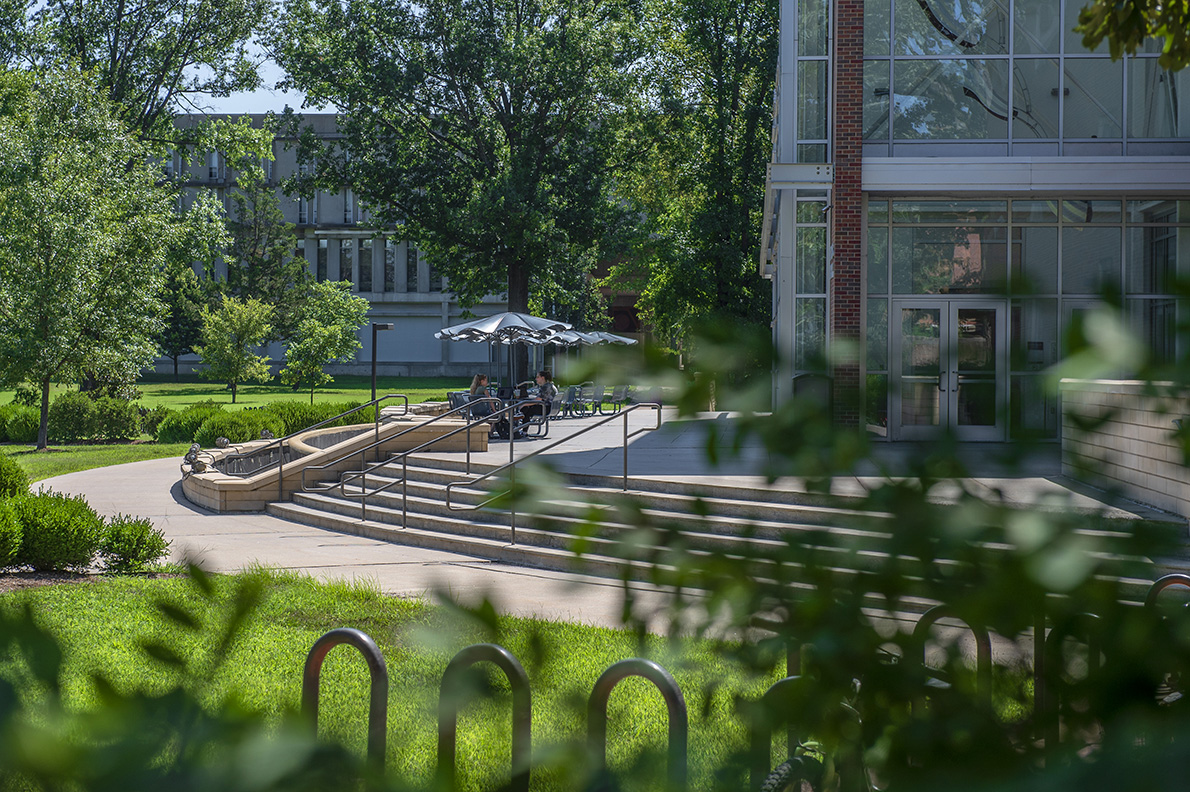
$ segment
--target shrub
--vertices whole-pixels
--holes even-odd
[[[132,402],[120,398],[104,396],[95,400],[96,424],[96,433],[100,438],[112,440],[121,439],[134,439],[140,435],[141,418],[137,406]]]
[[[92,438],[96,435],[97,419],[95,404],[86,394],[72,391],[60,394],[50,405],[48,420],[48,435],[51,440],[69,442]]]
[[[167,416],[161,423],[158,429],[158,443],[194,443],[196,433],[200,426],[210,417],[215,414],[223,411],[222,406],[211,402],[202,402],[177,413]]]
[[[22,406],[29,407],[36,407],[40,402],[40,395],[37,391],[30,387],[22,384],[17,386],[11,403]]]
[[[0,501],[0,568],[11,566],[21,546],[21,526],[14,509],[8,501]]]
[[[19,410],[19,406],[14,404],[0,406],[0,442],[8,442],[7,425],[8,420]]]
[[[18,406],[6,423],[5,430],[9,442],[20,443],[36,443],[40,422],[40,414],[37,409],[23,406]]]
[[[0,455],[0,499],[9,498],[27,494],[29,490],[29,483],[27,475],[17,462],[7,455]]]
[[[194,436],[194,442],[205,448],[214,447],[216,438],[225,437],[232,443],[241,443],[260,438],[261,430],[268,429],[277,438],[285,435],[285,427],[277,417],[266,412],[255,411],[223,412],[213,414],[203,423]]]
[[[279,401],[270,403],[262,411],[274,416],[283,422],[285,429],[284,434],[289,435],[333,417],[341,413],[359,406],[360,402],[348,402],[311,404],[297,401]],[[343,425],[365,422],[369,419],[365,410],[329,425]]]
[[[84,569],[92,563],[98,550],[104,526],[102,520],[82,497],[44,491],[15,498],[8,502],[14,510],[20,525],[22,539],[20,549],[13,561],[14,565],[27,565],[38,571]]]
[[[125,573],[144,571],[168,555],[170,544],[161,531],[153,527],[149,519],[118,515],[108,521],[100,542],[99,551],[104,567],[108,572]]]
[[[169,408],[159,404],[156,408],[142,412],[142,430],[151,436],[154,440],[158,439],[160,426],[167,417],[178,414]]]

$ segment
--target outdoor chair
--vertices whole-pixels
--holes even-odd
[[[619,411],[627,400],[628,392],[628,386],[614,386],[606,400],[599,405],[599,412],[604,415],[613,414]]]
[[[581,400],[581,390],[580,386],[570,386],[566,389],[563,401],[561,414],[571,417],[581,417],[586,414],[586,409]]]

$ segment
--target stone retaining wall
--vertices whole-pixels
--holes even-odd
[[[1108,489],[1118,489],[1129,498],[1190,518],[1190,469],[1183,464],[1183,453],[1175,437],[1175,422],[1190,414],[1190,404],[1183,400],[1175,400],[1146,393],[1146,382],[1130,381],[1064,379],[1060,384],[1063,406],[1062,473]],[[1078,428],[1075,415],[1085,421],[1107,417],[1103,424],[1090,431]]]

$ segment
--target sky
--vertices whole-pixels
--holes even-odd
[[[272,88],[285,74],[275,62],[266,60],[261,64],[260,71],[263,83],[261,88],[252,92],[239,92],[226,97],[205,97],[203,101],[205,111],[211,113],[223,113],[232,114],[281,112],[287,105],[300,112],[305,95],[298,91],[283,92]],[[317,108],[309,108],[308,111],[318,112]],[[189,112],[183,108],[178,108],[183,112]]]

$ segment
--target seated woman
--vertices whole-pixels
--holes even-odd
[[[469,400],[475,402],[470,411],[473,417],[483,417],[489,415],[493,412],[492,402],[488,400],[489,398],[487,389],[488,379],[486,374],[477,373],[473,378],[469,392]]]
[[[542,370],[537,372],[535,380],[537,385],[538,391],[537,397],[523,404],[520,409],[521,414],[526,418],[540,417],[548,414],[551,404],[558,391],[552,380],[552,374],[547,370]]]

